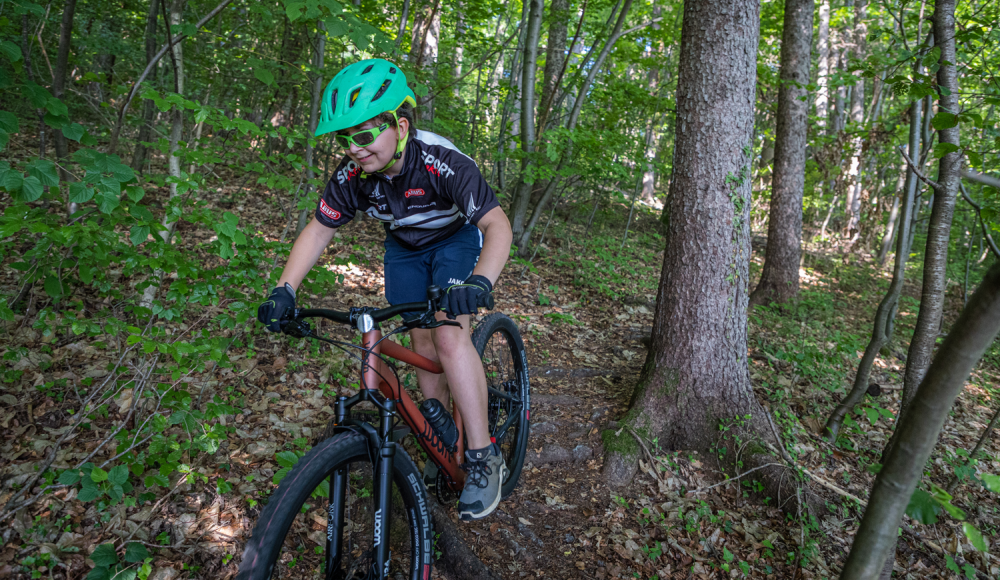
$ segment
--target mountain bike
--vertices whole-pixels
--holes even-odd
[[[297,309],[282,331],[293,336],[311,338],[338,346],[361,363],[361,387],[356,395],[336,397],[335,414],[320,441],[294,464],[268,499],[244,551],[237,580],[292,578],[429,580],[434,539],[423,477],[399,442],[409,432],[439,470],[435,486],[440,498],[457,498],[466,477],[459,465],[464,457],[463,426],[459,411],[452,409],[459,435],[457,445],[446,446],[402,387],[391,358],[436,374],[444,373],[440,365],[386,338],[413,328],[432,328],[460,323],[436,318],[444,292],[437,286],[428,287],[428,301],[402,304],[382,309],[353,307],[347,312],[322,309]],[[502,486],[502,497],[507,498],[516,486],[523,464],[529,435],[530,389],[524,346],[515,323],[501,312],[486,315],[475,328],[471,338],[483,362],[488,384],[488,427],[493,441],[498,444],[510,472]],[[321,318],[352,326],[362,333],[360,346],[317,335],[308,322],[308,318]],[[378,324],[405,313],[413,315],[384,336]],[[358,404],[375,408],[365,411]]]

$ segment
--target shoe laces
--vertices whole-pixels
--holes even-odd
[[[459,466],[467,473],[466,482],[466,486],[474,485],[480,488],[485,488],[489,485],[488,476],[494,472],[484,459],[480,461],[469,461]]]

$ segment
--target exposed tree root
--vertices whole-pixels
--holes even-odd
[[[448,580],[500,580],[499,576],[494,573],[479,558],[464,541],[457,527],[446,510],[434,499],[428,496],[436,539],[436,547],[442,554],[434,564]]]

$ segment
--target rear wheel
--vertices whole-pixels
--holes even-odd
[[[530,403],[530,387],[524,346],[516,324],[507,316],[501,313],[492,313],[482,319],[472,333],[472,341],[481,357],[486,375],[489,390],[488,409],[488,425],[491,435],[499,446],[509,473],[502,486],[502,498],[508,497],[516,486],[523,466],[529,435]]]
[[[341,580],[358,580],[370,577],[374,561],[375,513],[378,505],[373,465],[366,436],[353,432],[344,432],[320,442],[289,471],[269,499],[246,546],[237,578],[241,580],[263,580],[277,578],[331,578]],[[429,511],[421,476],[406,453],[397,445],[392,480],[392,502],[388,534],[379,534],[388,540],[390,551],[388,579],[396,580],[420,580],[429,577],[433,536]],[[329,514],[336,512],[338,504],[342,512],[340,562],[328,574],[326,569],[334,551],[329,540],[333,533]],[[332,476],[338,473],[346,475],[343,502],[331,502],[327,499],[334,489]]]

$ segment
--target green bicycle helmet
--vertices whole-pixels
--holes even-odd
[[[395,64],[383,59],[366,59],[350,65],[341,70],[326,87],[321,104],[321,117],[314,135],[317,136],[359,125],[380,114],[389,111],[394,111],[407,101],[416,107],[416,101],[412,90],[408,87],[405,75]]]

